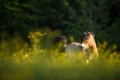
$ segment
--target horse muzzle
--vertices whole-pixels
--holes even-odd
[[[86,49],[86,45],[84,44],[80,44],[80,49],[84,51]]]

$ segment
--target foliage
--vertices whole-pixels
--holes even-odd
[[[5,40],[1,41],[0,48],[0,71],[0,80],[42,80],[40,79],[47,80],[83,80],[87,79],[92,80],[103,80],[101,79],[108,80],[117,80],[119,79],[120,69],[119,70],[120,64],[120,56],[116,50],[116,46],[108,47],[107,46],[107,42],[102,43],[104,44],[99,44],[98,49],[100,54],[98,59],[93,60],[88,63],[86,63],[83,59],[82,61],[82,56],[78,55],[79,54],[74,54],[70,57],[65,53],[63,53],[59,52],[58,48],[51,48],[52,46],[52,42],[51,38],[53,38],[53,35],[56,35],[56,31],[52,32],[48,34],[48,33],[37,30],[38,31],[34,31],[30,32],[28,36],[31,42],[31,46],[26,46],[27,42],[26,44],[20,37],[17,37],[8,41]],[[44,41],[44,38],[49,40],[48,42]],[[47,44],[47,45],[49,47],[43,46]],[[49,36],[50,34],[51,36],[51,37]]]
[[[120,34],[118,32],[119,28],[120,10],[120,1],[118,0],[110,1],[112,0],[103,0],[105,1],[97,0],[58,0],[60,1],[54,0],[24,0],[26,1],[15,0],[9,1],[11,0],[0,0],[1,5],[0,6],[0,18],[1,16],[0,23],[0,33],[3,32],[7,33],[6,37],[14,37],[16,33],[23,37],[25,39],[29,32],[33,30],[33,29],[40,28],[40,29],[44,27],[45,26],[47,26],[53,30],[58,29],[60,29],[64,35],[69,36],[67,37],[74,36],[75,40],[80,41],[82,38],[79,37],[83,37],[82,32],[85,31],[91,31],[95,32],[96,36],[96,40],[99,42],[104,42],[102,41],[107,40],[110,44],[114,44],[115,42],[119,47],[120,45],[119,40],[118,38]],[[112,38],[111,38],[111,35],[116,37]]]

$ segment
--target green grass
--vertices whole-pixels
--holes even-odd
[[[87,63],[83,60],[82,60],[81,56],[77,55],[72,55],[70,58],[66,53],[62,53],[58,51],[58,48],[55,49],[49,48],[43,45],[44,41],[42,42],[41,43],[42,40],[39,41],[39,40],[42,34],[36,33],[37,36],[39,34],[40,36],[34,37],[36,35],[32,33],[29,35],[34,35],[30,38],[32,42],[32,47],[26,47],[26,46],[23,40],[18,37],[14,39],[7,41],[5,40],[1,41],[0,50],[0,80],[119,80],[120,70],[120,53],[115,51],[116,47],[115,45],[108,48],[106,48],[107,44],[105,41],[103,44],[98,45],[99,54],[100,54],[98,59],[93,60],[88,63]],[[52,47],[51,44],[52,43],[45,43],[50,45],[47,46]]]

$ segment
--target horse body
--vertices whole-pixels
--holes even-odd
[[[94,37],[95,36],[93,32],[84,32],[85,36],[86,35],[82,42],[83,43],[73,42],[69,44],[65,47],[65,52],[69,54],[75,53],[78,54],[82,52],[84,52],[85,56],[83,57],[85,57],[91,60],[91,59],[99,57],[98,56],[98,52],[96,44]]]
[[[81,43],[75,42],[74,42],[70,43],[70,44],[66,46],[65,51],[65,52],[69,54],[76,53],[80,53],[81,49],[80,50]]]

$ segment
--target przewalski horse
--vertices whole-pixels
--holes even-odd
[[[64,36],[58,36],[60,37],[56,37],[53,42],[54,48],[54,49],[58,48],[56,49],[60,52],[65,52],[65,49],[67,45],[67,38]]]
[[[82,42],[82,43],[77,42],[73,42],[66,46],[65,48],[65,52],[69,54],[76,53],[76,54],[83,53],[86,55],[83,57],[86,57],[86,59],[92,59],[94,57],[98,57],[98,52],[96,44],[94,37],[95,36],[93,32],[84,32],[85,36],[86,35]]]
[[[89,59],[96,58],[98,57],[98,51],[95,39],[94,38],[95,34],[92,32],[84,32],[85,36],[86,35],[81,44],[81,47],[83,51],[86,50],[87,51],[86,54],[87,55],[89,56]]]

